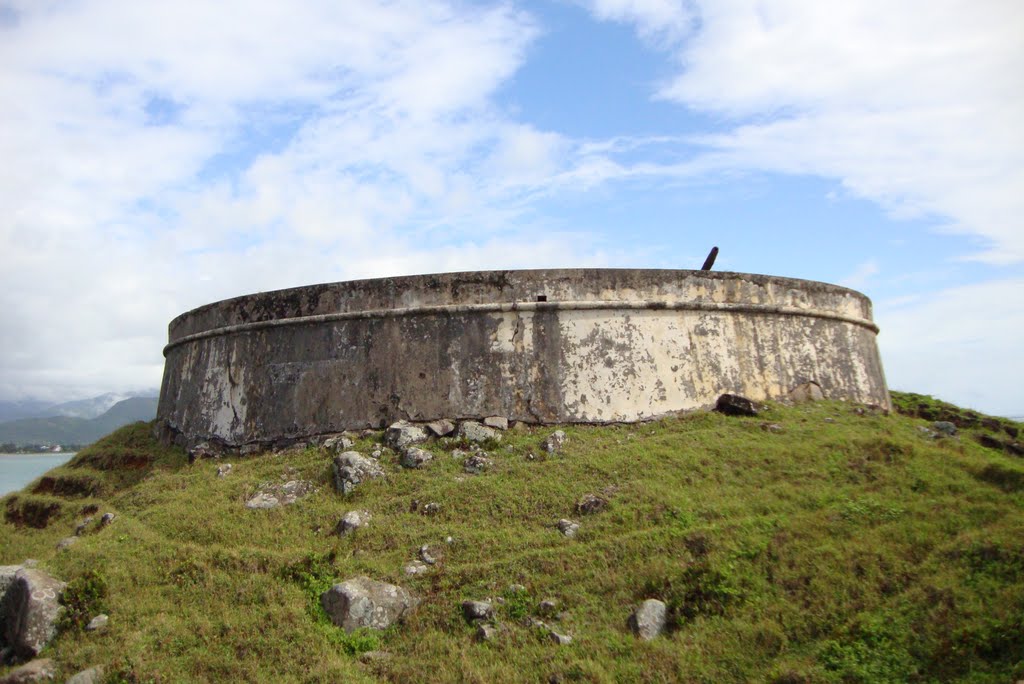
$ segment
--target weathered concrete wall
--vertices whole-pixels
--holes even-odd
[[[794,386],[810,380],[820,385],[826,397],[890,407],[867,297],[853,291],[817,282],[725,272],[597,269],[473,272],[334,283],[259,294],[213,303],[171,321],[158,418],[192,442],[212,438],[233,445],[385,425],[402,418],[416,421],[496,415],[535,423],[635,421],[674,411],[708,407],[725,391],[756,399],[784,398]]]

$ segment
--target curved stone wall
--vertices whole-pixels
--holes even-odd
[[[211,439],[231,445],[305,437],[348,429],[384,426],[401,418],[416,421],[496,415],[532,423],[636,421],[675,411],[710,407],[724,391],[758,400],[784,398],[799,383],[817,382],[825,397],[890,407],[868,298],[854,291],[823,283],[749,274],[676,270],[569,269],[454,273],[333,283],[251,295],[209,304],[171,321],[158,415],[164,426],[191,443]]]

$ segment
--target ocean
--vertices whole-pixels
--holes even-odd
[[[65,463],[73,456],[75,452],[64,452],[55,454],[0,454],[0,496],[19,490],[47,471]]]

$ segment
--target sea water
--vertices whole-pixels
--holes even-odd
[[[63,464],[73,456],[75,452],[64,452],[55,454],[51,453],[41,454],[0,454],[0,496],[19,490],[47,471]]]

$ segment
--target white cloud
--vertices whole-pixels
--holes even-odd
[[[976,236],[981,243],[972,258],[1003,264],[1024,262],[1024,130],[1024,89],[1019,86],[1024,68],[1024,4],[999,0],[918,0],[896,3],[879,0],[806,2],[802,0],[698,0],[693,3],[698,19],[685,39],[669,46],[681,69],[657,95],[738,123],[731,131],[699,138],[712,149],[707,159],[724,168],[745,168],[837,178],[854,194],[880,203],[896,216],[931,216],[946,224],[945,229]],[[615,12],[594,1],[591,8],[596,17],[637,23],[643,36],[658,22],[668,31],[679,25],[676,13],[660,14],[612,2]]]
[[[1020,388],[1024,383],[1024,360],[1020,353],[1021,320],[1024,320],[1024,279],[1007,279],[948,289],[914,300],[901,299],[876,303],[875,318],[880,327],[879,343],[891,388],[929,394],[998,415],[1020,414]]]

